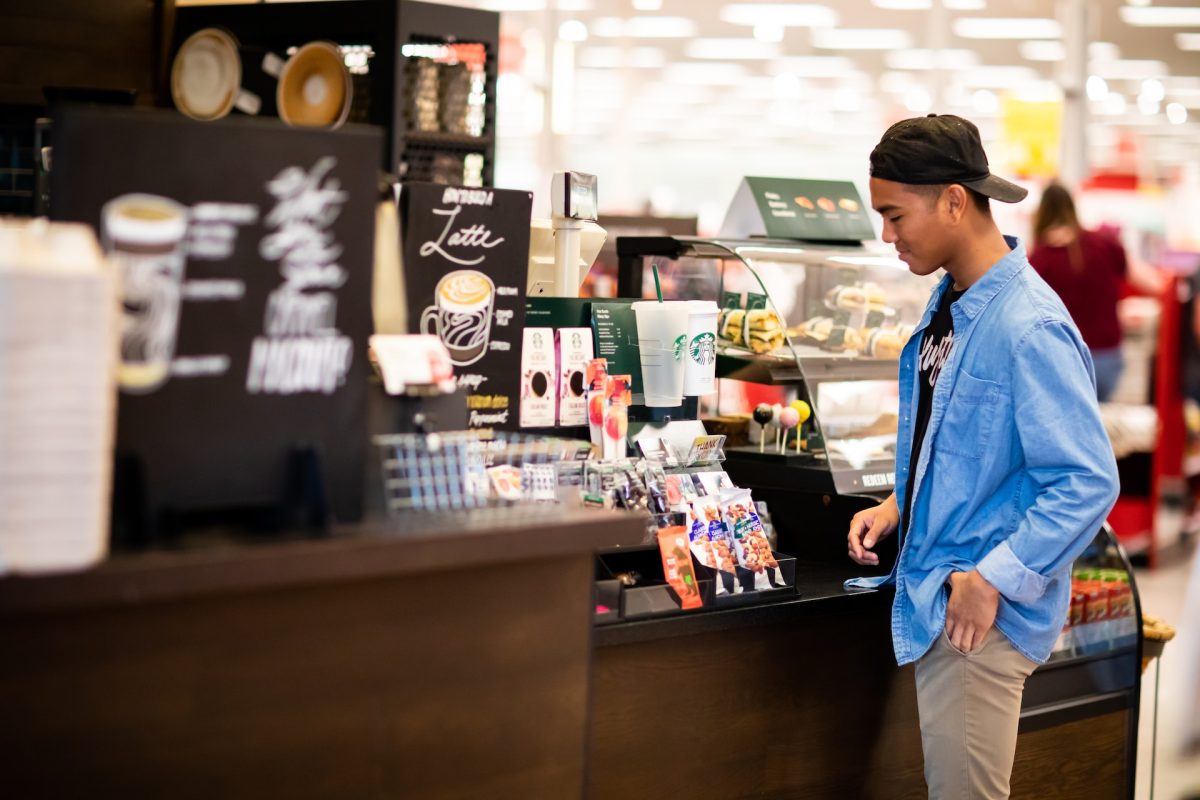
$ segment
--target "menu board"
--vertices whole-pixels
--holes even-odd
[[[514,430],[519,427],[519,403],[521,387],[522,330],[525,324],[525,289],[528,266],[532,196],[530,192],[481,188],[472,188],[413,182],[401,186],[400,217],[404,271],[408,296],[410,332],[440,336],[450,355],[459,387],[466,389],[469,428]]]
[[[739,187],[721,229],[721,235],[734,237],[767,236],[771,238],[796,239],[815,241],[862,241],[875,238],[874,228],[853,182],[783,178],[746,177]]]
[[[121,272],[124,309],[119,373],[117,455],[136,462],[148,511],[180,511],[280,504],[297,489],[288,485],[289,460],[296,453],[312,453],[320,468],[319,485],[309,488],[328,497],[335,518],[349,520],[361,516],[365,449],[366,341],[369,333],[376,175],[382,141],[378,130],[365,128],[331,131],[289,128],[276,121],[231,119],[202,124],[170,112],[69,108],[56,117],[52,217],[95,225],[111,263]]]

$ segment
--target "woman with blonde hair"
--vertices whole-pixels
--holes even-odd
[[[1116,238],[1100,232],[1087,230],[1080,226],[1071,194],[1060,184],[1054,183],[1046,187],[1034,219],[1034,248],[1029,256],[1030,263],[1063,301],[1091,352],[1095,369],[1098,399],[1108,401],[1122,372],[1121,331],[1116,310],[1120,291],[1128,269],[1125,251]]]

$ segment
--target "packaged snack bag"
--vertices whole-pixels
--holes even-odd
[[[705,564],[720,571],[736,575],[734,549],[721,514],[717,498],[709,497],[697,497],[690,502],[694,519],[693,530],[697,531],[697,536],[704,535],[707,539],[711,561]],[[738,581],[733,580],[734,593],[740,593],[743,589]],[[724,583],[718,580],[717,594],[724,594]]]
[[[686,529],[680,526],[661,529],[658,533],[658,542],[666,579],[681,600],[681,607],[685,610],[702,607],[702,600],[691,560],[687,543],[688,538]]]
[[[784,582],[753,503],[750,489],[728,489],[721,492],[720,506],[725,523],[733,541],[738,561],[744,568],[754,572],[755,589],[773,589],[772,576],[780,586]],[[774,575],[768,574],[768,570],[773,571]]]

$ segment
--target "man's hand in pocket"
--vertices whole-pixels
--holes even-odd
[[[957,649],[965,653],[970,652],[982,645],[994,624],[999,602],[999,592],[976,571],[952,573],[949,580],[951,589],[947,609],[946,632],[951,644]]]

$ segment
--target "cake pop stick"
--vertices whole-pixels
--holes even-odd
[[[760,403],[754,408],[752,419],[760,425],[760,453],[764,452],[764,446],[766,435],[766,427],[770,422],[772,418],[772,409],[768,404]]]
[[[780,416],[780,420],[784,431],[781,444],[777,449],[778,454],[782,454],[786,446],[789,431],[794,428],[799,422],[800,415],[795,408],[790,406],[782,409]]]
[[[780,437],[782,433],[782,426],[780,420],[780,416],[782,411],[782,407],[779,403],[772,406],[772,416],[771,423],[776,427],[776,448],[778,452],[780,441]]]
[[[794,401],[790,404],[790,408],[797,410],[799,425],[796,436],[796,453],[800,454],[803,429],[811,416],[811,408],[807,402],[799,399]]]

